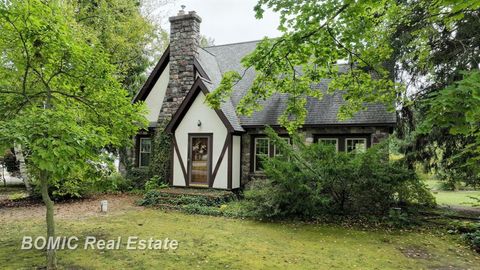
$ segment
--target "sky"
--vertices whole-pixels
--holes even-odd
[[[277,37],[281,35],[277,29],[279,21],[279,16],[270,10],[266,12],[263,19],[257,21],[253,9],[258,0],[176,0],[161,8],[165,18],[160,22],[165,29],[169,29],[168,17],[176,15],[181,8],[181,5],[186,5],[185,11],[196,11],[198,15],[203,19],[200,28],[201,34],[214,39],[216,45],[248,41],[261,39],[266,36],[271,37]]]

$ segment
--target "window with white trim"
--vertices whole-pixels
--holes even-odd
[[[318,143],[326,145],[333,145],[338,153],[339,149],[339,145],[338,138],[318,138]]]
[[[361,152],[365,152],[367,147],[367,142],[365,138],[346,138],[345,145],[346,151],[349,152],[356,151]]]
[[[149,166],[151,153],[151,138],[140,138],[139,161],[139,167],[145,167]]]
[[[257,137],[254,141],[254,167],[254,172],[259,172],[263,171],[263,165],[262,163],[264,158],[269,157],[279,157],[283,156],[281,149],[277,147],[271,141],[268,137]],[[290,138],[286,137],[280,137],[285,141],[290,144]]]
[[[255,153],[254,160],[254,170],[255,172],[259,171],[263,171],[263,159],[270,156],[270,142],[269,138],[265,138],[261,137],[262,138],[255,138],[254,153]]]
[[[282,157],[284,154],[283,155],[282,150],[275,145],[273,145],[274,151],[273,150],[274,155],[272,156],[277,157]],[[282,137],[281,139],[286,141],[286,143],[290,144],[290,138],[286,137]]]

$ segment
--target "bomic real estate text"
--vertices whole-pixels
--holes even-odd
[[[115,239],[98,239],[94,236],[87,236],[83,239],[80,239],[76,236],[65,236],[49,237],[49,238],[42,236],[35,237],[29,236],[24,236],[22,240],[21,249],[26,250],[34,249],[41,250],[45,249],[68,250],[74,250],[80,248],[87,249],[110,250],[126,249],[129,250],[144,250],[148,249],[153,250],[176,250],[178,247],[178,241],[169,238],[161,239],[147,238],[149,239],[142,239],[136,236],[130,236],[124,239],[120,236]]]

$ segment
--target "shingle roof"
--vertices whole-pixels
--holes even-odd
[[[241,60],[244,56],[253,51],[259,41],[247,42],[207,47],[199,50],[199,55],[198,60],[209,77],[211,81],[208,85],[210,91],[214,90],[220,82],[222,74],[229,71],[236,71],[241,74],[245,73],[241,81],[234,86],[234,90],[230,102],[226,101],[225,110],[222,105],[222,110],[233,123],[244,126],[278,125],[278,118],[282,114],[286,107],[287,95],[276,94],[264,101],[259,102],[264,106],[262,110],[254,113],[251,117],[241,116],[237,117],[234,109],[250,87],[255,77],[254,69],[250,69],[245,72],[245,68],[241,64]],[[359,125],[364,124],[396,124],[396,116],[394,112],[389,112],[383,104],[365,104],[366,109],[355,114],[353,118],[343,121],[338,120],[337,115],[340,106],[344,103],[341,91],[337,91],[333,95],[325,94],[321,100],[311,97],[308,98],[306,107],[308,112],[305,125],[318,125],[355,124]],[[329,80],[327,79],[315,87],[321,90],[326,90]]]
[[[202,79],[209,92],[212,92],[219,84],[222,78],[222,74],[220,70],[217,62],[215,56],[205,50],[201,49],[199,51],[198,61],[204,69],[208,76],[210,80]],[[235,131],[245,131],[240,124],[240,122],[230,99],[228,99],[222,104],[220,108],[228,120],[231,124]]]
[[[223,113],[232,126],[235,131],[245,131],[240,123],[239,119],[235,111],[235,109],[231,102],[228,98],[225,102],[221,104],[220,109]],[[215,85],[210,81],[203,79],[202,80],[210,93],[211,92],[215,89]]]

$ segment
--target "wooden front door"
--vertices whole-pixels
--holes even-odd
[[[190,135],[189,142],[189,180],[190,184],[197,185],[208,185],[209,183],[211,167],[211,154],[212,136],[209,134],[197,134],[193,135]]]

